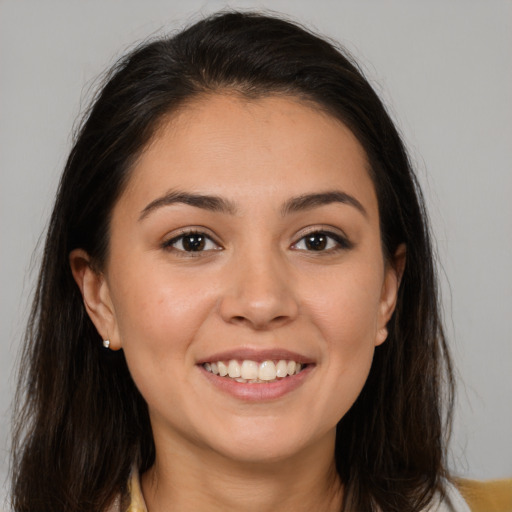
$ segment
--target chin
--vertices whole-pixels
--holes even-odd
[[[255,439],[251,442],[246,441],[234,444],[229,447],[223,447],[222,454],[227,458],[240,463],[245,464],[256,465],[260,464],[262,465],[273,464],[286,461],[292,459],[300,454],[304,447],[298,444],[267,443],[260,439]]]
[[[286,425],[281,421],[270,421],[257,421],[249,426],[238,425],[238,428],[231,424],[228,430],[224,429],[216,440],[211,439],[211,444],[218,453],[234,461],[251,464],[266,464],[286,461],[301,455],[304,451],[320,442],[323,436],[312,436],[311,432],[299,431]]]

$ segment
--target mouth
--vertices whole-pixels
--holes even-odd
[[[277,348],[264,350],[247,347],[212,354],[196,363],[198,367],[213,387],[237,399],[252,402],[269,402],[285,396],[303,386],[304,382],[309,381],[317,363],[310,357],[291,351]]]
[[[234,380],[239,383],[262,384],[270,384],[290,377],[296,375],[305,370],[308,364],[298,362],[292,359],[281,359],[277,360],[267,359],[260,362],[249,359],[238,360],[234,359],[228,360],[220,360],[202,363],[202,366],[206,371],[223,378]]]

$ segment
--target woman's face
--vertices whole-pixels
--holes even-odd
[[[210,95],[197,99],[163,125],[136,164],[128,184],[113,211],[109,257],[103,277],[97,279],[100,306],[91,313],[101,334],[110,337],[112,349],[122,348],[135,383],[148,404],[157,450],[160,443],[209,451],[233,459],[248,461],[279,460],[323,446],[332,449],[336,424],[354,403],[367,378],[375,347],[386,339],[385,325],[393,311],[397,288],[397,272],[383,260],[377,201],[364,150],[346,126],[311,105],[290,97],[270,97],[248,100],[229,95]]]

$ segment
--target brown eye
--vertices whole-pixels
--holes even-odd
[[[337,250],[346,249],[350,249],[353,245],[349,240],[339,234],[326,231],[315,231],[304,236],[291,247],[296,250],[312,252],[324,252],[329,253]]]
[[[196,253],[221,249],[210,237],[203,233],[197,232],[192,232],[183,234],[164,243],[164,248],[174,250],[179,252]]]
[[[202,251],[206,244],[206,240],[204,236],[200,234],[190,234],[192,235],[182,236],[182,244],[185,251]]]
[[[305,245],[308,250],[316,251],[320,251],[324,250],[327,246],[328,241],[328,237],[323,233],[314,233],[305,237],[304,238]]]

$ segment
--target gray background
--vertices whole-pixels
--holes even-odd
[[[72,125],[89,98],[96,77],[132,44],[164,29],[175,29],[227,5],[240,8],[268,8],[284,13],[343,43],[358,59],[403,132],[427,196],[442,265],[443,303],[450,341],[458,369],[459,393],[451,456],[452,468],[461,475],[478,478],[512,477],[512,352],[511,327],[512,305],[512,93],[512,2],[507,0],[456,1],[298,0],[211,2],[168,0],[164,1],[68,0],[0,0],[0,478],[6,474],[10,400],[13,392],[13,370],[41,250],[33,251],[48,219],[57,182],[70,145]]]

